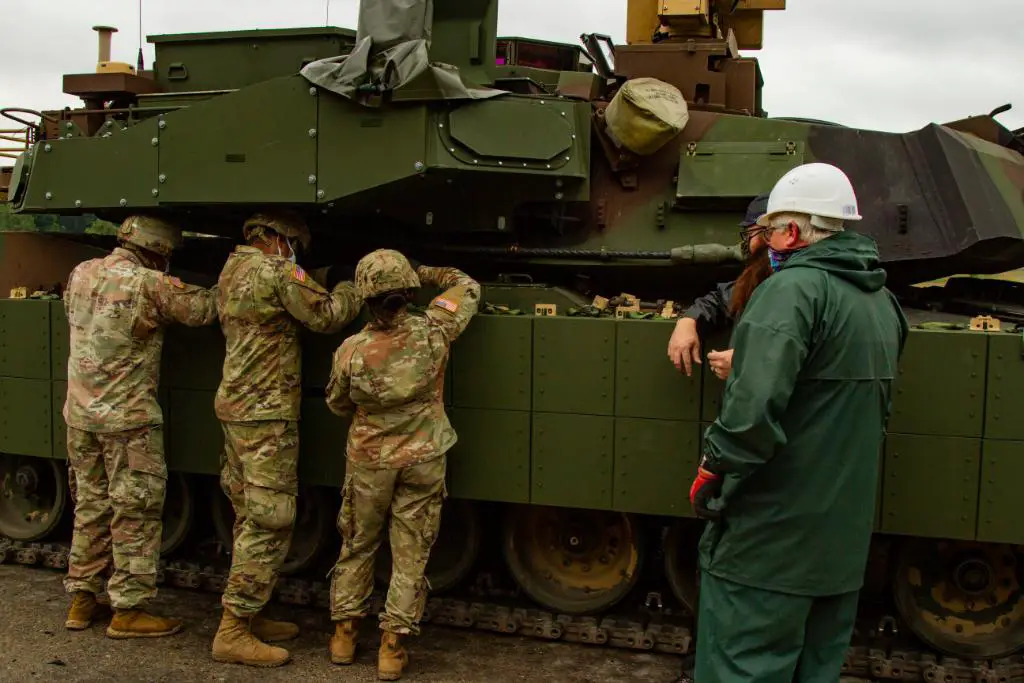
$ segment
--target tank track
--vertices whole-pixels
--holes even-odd
[[[482,581],[476,588],[480,599],[430,598],[421,622],[558,641],[691,656],[694,644],[691,617],[662,608],[660,594],[649,593],[643,613],[612,613],[598,618],[563,615],[530,606],[508,603],[506,591],[490,589]],[[1024,683],[1024,654],[995,660],[968,660],[939,655],[900,640],[898,622],[891,616],[882,616],[873,625],[860,619],[842,669],[843,682],[918,681],[929,683]],[[223,592],[228,569],[181,559],[161,562],[157,578],[158,585],[217,593]],[[68,543],[23,543],[0,537],[0,562],[65,571],[68,561]],[[327,609],[329,605],[328,582],[285,576],[280,579],[273,598],[279,603]],[[371,603],[371,614],[382,610],[385,596],[375,590]],[[684,673],[676,683],[690,680]]]

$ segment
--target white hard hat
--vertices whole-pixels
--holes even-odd
[[[808,163],[790,170],[776,183],[769,196],[766,213],[758,219],[758,224],[767,227],[775,214],[793,212],[840,220],[861,220],[854,190],[848,176],[837,167],[824,163]]]

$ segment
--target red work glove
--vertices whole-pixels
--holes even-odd
[[[708,519],[717,519],[720,515],[719,511],[709,509],[706,504],[713,498],[717,497],[722,487],[722,480],[719,475],[706,469],[702,460],[690,490],[690,501],[695,513],[699,518]]]

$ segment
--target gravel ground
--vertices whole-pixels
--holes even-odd
[[[344,668],[330,664],[326,650],[332,626],[321,610],[271,605],[267,616],[297,620],[304,634],[287,644],[294,660],[282,668],[261,670],[213,662],[209,648],[221,616],[217,595],[166,588],[159,593],[154,610],[186,619],[185,631],[167,638],[117,641],[104,637],[105,622],[84,632],[69,632],[63,626],[68,599],[62,588],[60,572],[0,564],[0,681],[148,682],[169,681],[376,681],[376,632],[372,621],[363,624],[356,664]],[[410,666],[401,680],[443,683],[518,681],[556,681],[560,683],[593,683],[632,682],[673,683],[679,677],[683,660],[678,656],[640,653],[575,644],[551,643],[526,638],[427,625],[422,635],[410,643]]]

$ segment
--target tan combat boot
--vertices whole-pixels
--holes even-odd
[[[117,639],[155,637],[159,637],[171,635],[180,631],[182,627],[181,619],[166,618],[151,614],[141,609],[116,609],[114,616],[106,631],[108,637]]]
[[[252,618],[250,625],[251,633],[265,643],[286,641],[294,638],[298,636],[300,630],[297,624],[283,621],[274,621],[258,615]]]
[[[329,645],[331,661],[336,664],[351,664],[354,660],[359,619],[349,619],[336,622],[335,634],[331,638]]]
[[[98,602],[94,594],[86,591],[80,591],[72,593],[72,601],[65,624],[66,628],[70,630],[82,630],[88,628],[94,619],[104,618],[110,614],[109,605]]]
[[[383,632],[378,657],[378,680],[399,680],[404,668],[408,663],[408,655],[400,643],[400,638],[399,634],[388,632]]]
[[[263,643],[250,632],[249,620],[237,617],[225,610],[212,646],[212,655],[215,662],[234,663],[267,668],[280,666],[290,661],[290,653],[285,649]]]

